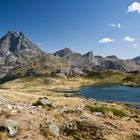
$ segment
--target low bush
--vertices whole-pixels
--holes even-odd
[[[113,113],[113,115],[119,117],[124,117],[128,115],[124,112],[124,111],[113,108],[108,107],[104,107],[90,106],[86,106],[85,108],[93,112],[100,112],[105,115],[108,113]]]

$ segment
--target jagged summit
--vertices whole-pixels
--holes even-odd
[[[90,51],[83,55],[83,58],[85,58],[91,62],[93,62],[94,56],[93,57],[93,53],[94,52]]]
[[[34,55],[36,55],[42,52],[36,45],[26,38],[26,36],[21,32],[19,33],[15,31],[8,31],[8,33],[0,39],[0,55],[1,53],[3,57],[7,56],[12,55],[19,57],[30,57]]]
[[[69,48],[66,48],[62,49],[58,51],[57,51],[53,54],[56,56],[63,57],[72,53],[75,53]]]
[[[25,35],[21,32],[11,31],[13,30],[9,31],[5,34],[7,35],[5,35],[0,39],[3,40],[8,39],[12,37],[15,37],[20,39],[25,38],[28,40]]]
[[[8,70],[13,68],[20,64],[25,63],[31,58],[41,54],[43,53],[37,46],[28,39],[26,37],[22,32],[19,32],[19,33],[15,31],[8,31],[6,35],[3,36],[0,40],[0,61],[1,71],[4,71],[1,69],[8,71]]]
[[[115,60],[116,59],[117,61],[118,57],[114,55],[111,55],[104,58],[109,59]]]

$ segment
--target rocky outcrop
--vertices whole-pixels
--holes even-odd
[[[73,53],[68,55],[62,58],[66,61],[67,61],[69,68],[70,72],[73,68],[73,72],[75,71],[74,68],[80,69],[79,70],[80,73],[78,74],[81,74],[81,71],[90,70],[92,71],[94,60],[92,59],[94,59],[92,51],[91,51],[87,53],[83,55],[82,55],[79,53]],[[78,72],[77,69],[76,71]]]
[[[38,105],[42,106],[45,106],[52,107],[52,102],[49,101],[47,97],[42,97],[44,98],[39,98],[36,103],[33,103],[34,106],[40,106]]]
[[[57,51],[53,54],[56,56],[63,57],[65,56],[73,53],[73,51],[68,48],[64,48],[64,49]]]
[[[6,131],[7,132],[9,137],[13,137],[17,135],[18,131],[18,122],[11,120],[6,120],[1,124],[0,125],[0,131]]]
[[[110,55],[110,56],[105,57],[106,59],[113,60],[117,60],[118,58],[118,57],[114,55]]]

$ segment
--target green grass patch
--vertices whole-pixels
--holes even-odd
[[[109,113],[113,113],[113,115],[119,117],[123,117],[127,116],[127,115],[124,111],[113,108],[107,107],[103,107],[91,106],[87,106],[84,108],[93,112],[100,112],[105,115]]]

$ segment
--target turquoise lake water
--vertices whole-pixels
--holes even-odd
[[[93,98],[99,100],[112,101],[116,101],[128,103],[133,104],[138,106],[136,107],[140,107],[140,88],[138,87],[132,87],[117,85],[100,85],[96,86],[90,86],[81,88],[80,91],[81,96],[83,96],[89,98]]]

